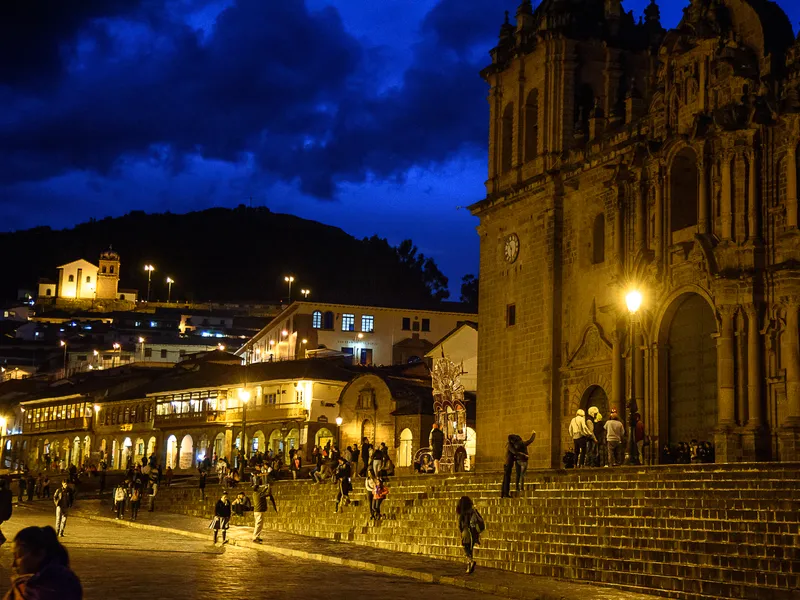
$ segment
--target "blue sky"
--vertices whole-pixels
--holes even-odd
[[[66,227],[93,217],[116,216],[134,209],[178,212],[250,202],[338,226],[359,237],[377,234],[395,244],[410,236],[424,254],[433,256],[450,280],[455,297],[462,274],[478,271],[477,221],[463,207],[482,198],[486,173],[487,104],[485,86],[477,72],[485,66],[505,10],[515,11],[516,0],[290,0],[84,0],[78,4],[54,0],[9,0],[0,9],[0,132],[0,181],[1,231],[43,225]],[[675,26],[687,1],[661,1],[663,25]],[[800,22],[800,2],[780,0],[792,23]],[[623,6],[638,16],[650,0],[625,0]]]

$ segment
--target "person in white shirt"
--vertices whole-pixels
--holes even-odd
[[[584,466],[586,451],[588,440],[592,438],[593,434],[587,427],[585,419],[585,413],[583,409],[578,409],[575,416],[570,423],[569,428],[569,433],[573,439],[575,459],[575,463],[576,469]]]

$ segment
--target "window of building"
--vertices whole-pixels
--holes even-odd
[[[349,331],[351,332],[355,330],[355,314],[345,313],[342,316],[342,331]]]
[[[501,123],[501,160],[500,169],[501,173],[505,173],[511,170],[513,158],[513,143],[514,107],[513,103],[509,103],[504,110]]]
[[[162,359],[166,359],[167,357],[167,351],[166,349],[162,349],[160,352],[160,356]]]
[[[375,407],[375,392],[373,388],[367,387],[360,391],[357,399],[356,408],[358,410],[373,410]]]
[[[420,325],[419,321],[414,321],[412,325],[412,331],[419,332],[420,330]]]
[[[605,261],[605,217],[603,213],[599,213],[594,219],[592,233],[592,263],[597,265]]]
[[[102,266],[101,271],[102,273],[106,273],[107,272],[107,268],[104,264],[104,266]]]
[[[374,332],[374,316],[370,315],[362,315],[361,322],[361,331],[363,332],[370,333]]]
[[[516,325],[516,309],[515,304],[507,304],[506,316],[507,326],[510,327]]]
[[[321,329],[323,325],[323,315],[321,311],[314,311],[312,314],[312,327],[315,329]]]
[[[304,392],[302,388],[297,388],[295,392],[296,398],[296,403],[303,403],[304,396]]]
[[[407,331],[411,329],[411,322],[410,318],[406,317],[402,317],[402,330]]]
[[[145,348],[144,352],[144,356],[147,358],[153,357],[152,356],[152,348]]]
[[[332,311],[327,311],[324,315],[323,325],[323,329],[330,330],[334,329],[334,315]]]
[[[121,300],[125,300],[126,298],[125,294],[121,294],[120,297]]]
[[[68,277],[68,282],[74,282],[74,275],[70,274]]]
[[[697,165],[697,156],[691,148],[684,148],[674,157],[670,172],[670,221],[671,231],[674,232],[697,225],[698,217],[699,171]]]
[[[179,353],[179,357],[182,358],[186,356],[186,350],[180,350]]]
[[[525,122],[524,157],[525,161],[530,161],[534,159],[538,152],[538,114],[539,112],[538,89],[534,89],[529,92],[525,108]]]
[[[47,296],[51,296],[52,294],[52,290],[49,288],[47,288],[45,294]]]
[[[430,319],[427,319],[423,318],[422,321],[422,331],[425,332],[429,332],[430,330]]]
[[[112,275],[115,271],[115,267],[114,266],[110,266],[110,272]]]
[[[272,404],[272,405],[276,404],[277,398],[277,394],[275,393],[269,393],[264,395],[265,404]]]

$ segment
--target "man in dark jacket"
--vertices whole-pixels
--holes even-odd
[[[366,477],[367,472],[369,467],[370,452],[372,448],[371,444],[369,444],[368,440],[365,436],[362,441],[361,454],[361,458],[363,465],[363,467],[359,473],[362,477]]]
[[[434,423],[431,431],[429,435],[429,446],[430,446],[434,464],[434,473],[439,474],[439,467],[443,452],[444,438],[444,434],[440,428],[438,423]]]
[[[338,482],[339,488],[336,500],[336,507],[335,512],[339,513],[339,508],[342,501],[346,506],[350,502],[349,497],[349,493],[352,489],[351,479],[351,471],[350,464],[342,456],[338,456],[338,466],[334,474],[334,480]]]
[[[525,443],[518,434],[510,434],[507,439],[504,464],[504,473],[501,491],[501,498],[506,498],[510,497],[510,485],[511,473],[515,466],[521,444],[528,445],[532,442],[536,434],[534,431],[531,438]]]
[[[68,511],[72,503],[71,498],[71,491],[68,486],[68,482],[65,478],[61,483],[61,487],[54,492],[53,499],[56,510],[56,531],[57,535],[63,537],[68,515]]]
[[[253,486],[252,500],[254,515],[254,529],[252,541],[259,543],[263,541],[261,535],[263,528],[263,519],[268,507],[267,502],[268,497],[277,513],[277,508],[274,498],[271,492],[271,487],[269,483],[264,483],[266,484]]]

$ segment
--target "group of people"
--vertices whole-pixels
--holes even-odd
[[[251,498],[247,497],[244,491],[239,491],[235,499],[231,502],[227,489],[223,488],[220,499],[216,502],[213,517],[209,525],[213,532],[213,540],[215,545],[219,540],[220,532],[223,545],[228,543],[227,533],[232,515],[243,516],[251,510],[254,516],[254,528],[252,541],[258,543],[263,541],[261,537],[263,530],[264,516],[268,509],[268,500],[272,505],[273,509],[277,512],[277,506],[272,492],[270,478],[272,468],[262,464],[261,469],[254,471],[251,481]]]
[[[340,467],[340,457],[348,465],[350,472],[349,477],[359,477],[366,478],[370,470],[378,477],[384,478],[393,476],[395,472],[395,466],[391,458],[389,450],[384,442],[376,446],[372,445],[367,438],[363,438],[360,449],[358,444],[348,445],[342,453],[335,444],[328,443],[324,446],[315,446],[312,452],[311,460],[313,464],[310,475],[315,484],[330,479],[337,482],[342,476],[336,474]]]
[[[578,409],[575,416],[570,422],[568,430],[573,442],[573,452],[565,454],[564,463],[567,468],[598,467],[614,467],[623,464],[625,460],[626,436],[626,429],[615,408],[612,408],[607,420],[603,422],[603,416],[596,407],[592,406],[586,411]],[[648,444],[641,416],[638,412],[634,414],[635,426],[633,430],[635,453],[630,458],[631,464],[642,464],[644,447]]]
[[[715,463],[715,449],[713,443],[708,441],[699,441],[692,439],[690,443],[682,442],[672,445],[666,444],[662,447],[660,464],[682,464]]]
[[[148,511],[152,513],[155,509],[155,502],[160,483],[161,475],[159,470],[151,469],[148,473],[144,473],[141,467],[137,467],[131,472],[126,474],[125,478],[116,486],[113,492],[113,510],[118,520],[125,518],[126,508],[130,508],[130,521],[137,521],[143,498],[147,495],[149,500]]]

